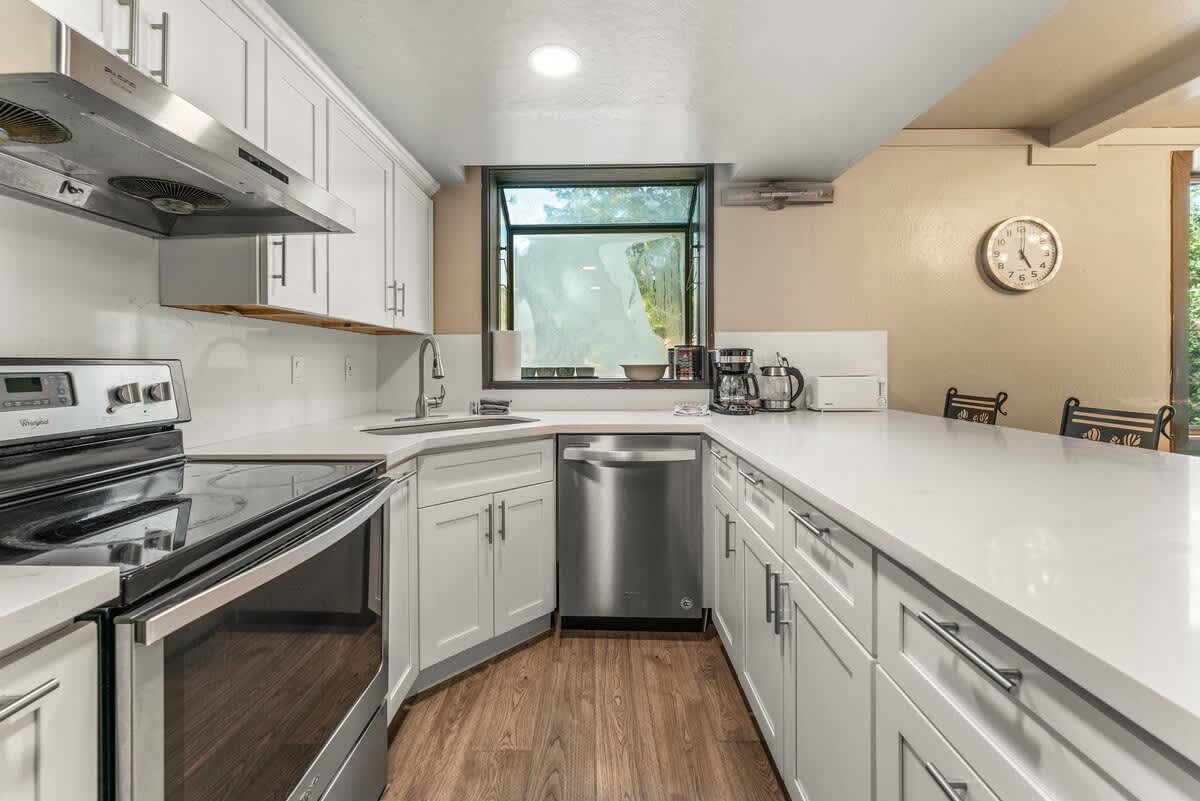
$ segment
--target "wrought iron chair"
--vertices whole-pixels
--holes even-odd
[[[1008,394],[1002,391],[997,393],[994,397],[959,394],[957,388],[952,387],[947,390],[943,414],[944,418],[956,419],[993,425],[997,422],[998,415],[1007,415],[1003,408],[1003,404],[1008,400]]]
[[[1123,411],[1081,406],[1078,398],[1070,397],[1065,401],[1060,428],[1061,435],[1157,451],[1161,435],[1173,440],[1168,427],[1175,414],[1174,408],[1166,404],[1153,413]]]

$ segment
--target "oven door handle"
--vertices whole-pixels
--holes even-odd
[[[399,483],[393,480],[381,485],[365,502],[331,523],[319,533],[313,535],[273,557],[259,563],[165,609],[151,612],[144,618],[134,617],[127,621],[134,624],[135,641],[140,645],[151,645],[201,617],[256,589],[319,554],[351,533],[380,510],[399,487]]]

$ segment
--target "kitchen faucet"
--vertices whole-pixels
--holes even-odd
[[[442,360],[439,343],[435,337],[429,336],[423,339],[419,348],[419,357],[418,394],[415,409],[415,418],[419,419],[428,417],[430,409],[439,408],[445,403],[445,388],[442,384],[439,396],[426,396],[424,388],[425,384],[425,357],[426,349],[431,346],[433,350],[432,375],[433,379],[444,379],[445,375],[442,366]]]

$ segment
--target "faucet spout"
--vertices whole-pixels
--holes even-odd
[[[425,391],[425,356],[427,349],[433,348],[432,377],[436,379],[443,379],[445,375],[442,365],[442,357],[439,344],[435,336],[424,337],[419,347],[418,362],[418,394],[415,407],[415,418],[428,418],[430,409],[442,407],[445,397],[445,389],[443,384],[439,396],[426,396]]]

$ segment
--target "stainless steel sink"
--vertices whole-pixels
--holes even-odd
[[[394,424],[362,429],[366,433],[378,435],[398,435],[492,427],[537,422],[537,419],[511,416],[473,416],[469,417],[442,419],[432,418],[404,419]]]

